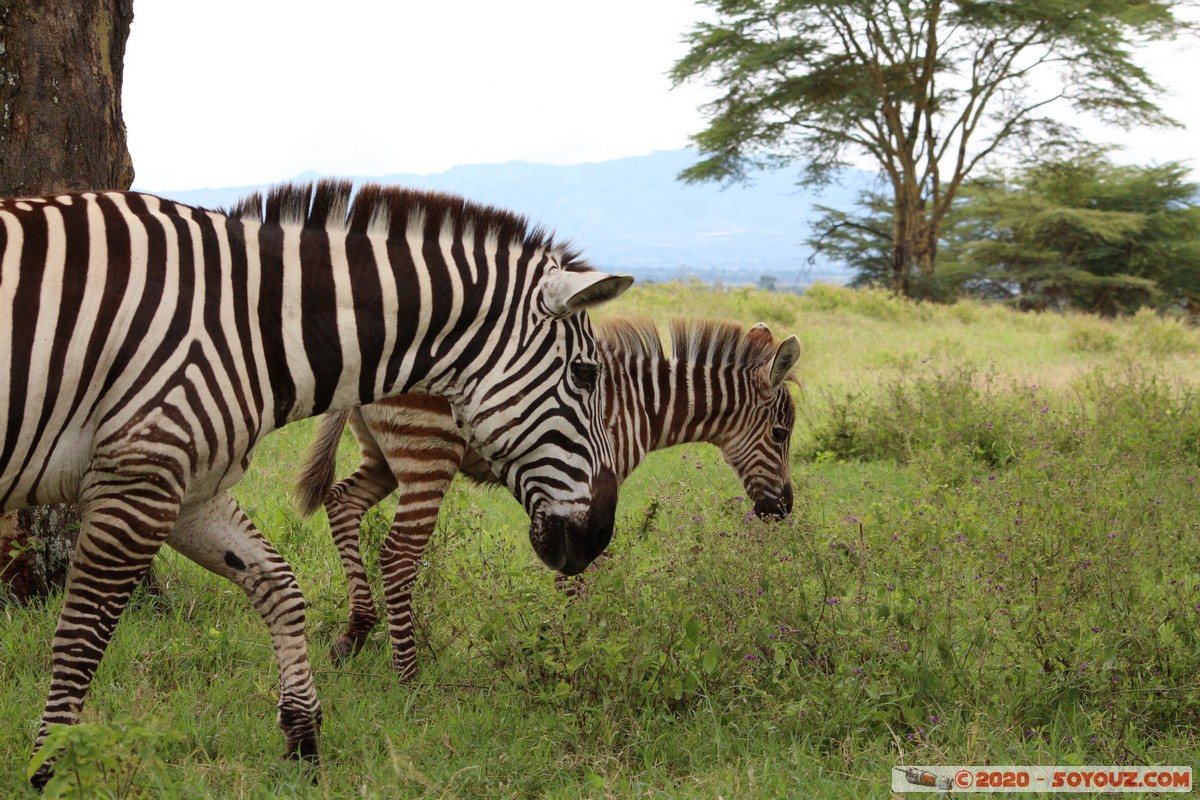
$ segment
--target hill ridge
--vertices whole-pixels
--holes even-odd
[[[640,280],[698,279],[704,282],[731,285],[760,283],[766,275],[780,286],[803,286],[816,280],[842,284],[851,276],[841,265],[810,261],[810,251],[802,244],[816,215],[815,204],[847,209],[871,177],[863,171],[847,170],[841,185],[830,186],[819,192],[794,185],[795,170],[752,173],[750,185],[683,184],[675,176],[699,158],[695,150],[686,149],[566,166],[524,161],[456,166],[439,173],[424,175],[397,173],[374,176],[347,176],[358,182],[397,183],[419,188],[447,191],[520,212],[578,246],[599,269],[633,274]],[[177,201],[206,207],[229,206],[240,197],[266,185],[156,192]],[[296,178],[308,181],[321,176],[307,171]]]

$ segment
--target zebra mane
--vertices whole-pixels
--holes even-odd
[[[749,336],[743,327],[735,323],[707,320],[688,320],[676,318],[668,323],[670,358],[687,363],[752,369],[770,363],[778,346],[771,335]],[[644,319],[609,319],[597,322],[596,331],[599,342],[610,351],[652,359],[664,360],[668,359],[667,348],[657,327],[652,321]]]
[[[523,215],[493,206],[468,200],[455,194],[370,183],[355,187],[349,179],[322,179],[316,182],[292,182],[273,186],[267,193],[253,192],[222,212],[228,216],[267,224],[296,225],[311,229],[347,232],[383,232],[389,237],[402,236],[411,229],[421,229],[427,237],[446,229],[457,239],[481,230],[500,242],[517,242],[524,246],[547,249],[556,253],[562,266],[577,271],[592,269],[569,244],[555,242],[553,234],[541,226],[532,226]]]
[[[595,330],[598,344],[612,352],[655,360],[665,360],[667,356],[658,331],[654,323],[646,319],[623,319],[617,318],[596,321]]]

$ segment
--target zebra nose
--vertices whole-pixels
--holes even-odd
[[[539,514],[532,517],[529,538],[534,551],[547,567],[557,570],[563,566],[567,559],[566,545],[569,522],[565,517]]]
[[[568,576],[580,573],[593,561],[603,553],[611,540],[615,522],[615,510],[617,502],[617,482],[614,471],[605,468],[598,471],[592,481],[590,494],[591,502],[582,525],[568,532],[565,543],[565,561],[559,568],[560,573]]]
[[[617,498],[617,480],[611,468],[600,468],[587,487],[585,508],[581,509],[575,503],[568,513],[555,513],[547,503],[531,513],[530,542],[540,559],[549,567],[569,576],[583,571],[609,544],[614,529]]]
[[[559,516],[539,516],[531,528],[530,539],[536,553],[546,566],[566,576],[579,574],[606,548],[611,538],[614,516],[613,510],[593,509],[582,522],[578,519]]]
[[[791,513],[793,501],[793,493],[790,485],[785,484],[780,492],[768,491],[756,500],[754,506],[754,514],[761,518],[781,518]]]

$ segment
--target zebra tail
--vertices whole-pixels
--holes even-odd
[[[325,496],[335,481],[336,455],[342,432],[348,419],[349,411],[344,410],[323,416],[314,440],[307,451],[301,473],[297,481],[294,496],[302,516],[310,516],[323,504]]]

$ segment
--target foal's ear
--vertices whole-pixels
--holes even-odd
[[[628,289],[635,279],[630,275],[611,275],[595,271],[579,272],[557,269],[549,273],[541,283],[541,303],[548,314],[555,317],[565,317],[590,307],[613,299]]]
[[[773,392],[779,388],[788,377],[798,360],[800,353],[800,347],[797,337],[793,335],[787,338],[776,347],[769,369],[764,368],[764,375],[768,391]],[[762,322],[757,322],[746,334],[747,339],[753,341],[757,340],[762,341],[764,345],[773,343],[773,337],[768,326]]]
[[[792,335],[779,344],[771,364],[768,377],[768,385],[771,391],[777,390],[789,376],[800,356],[800,347],[797,337]]]
[[[765,323],[760,321],[753,326],[746,334],[746,338],[751,341],[760,340],[766,343],[773,343],[773,336],[769,328]]]

